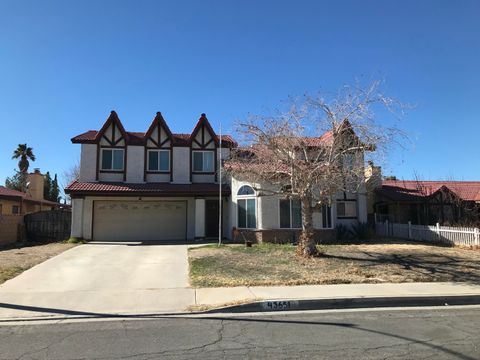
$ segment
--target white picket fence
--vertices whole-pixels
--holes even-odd
[[[435,226],[425,225],[413,225],[409,222],[409,224],[391,223],[387,220],[384,222],[376,222],[376,234],[379,236],[396,237],[428,242],[440,242],[464,246],[480,246],[480,231],[478,228],[454,227],[441,226],[437,223]]]

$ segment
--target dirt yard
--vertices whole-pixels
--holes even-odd
[[[309,259],[298,258],[295,254],[295,248],[290,245],[258,245],[248,249],[242,245],[211,246],[190,249],[189,254],[191,285],[198,287],[210,287],[233,286],[324,284],[359,283],[439,282],[450,281],[480,283],[480,251],[457,248],[411,244],[368,244],[364,245],[326,245],[319,247],[323,253],[321,257]]]
[[[47,243],[49,244],[32,245],[19,248],[11,247],[6,247],[0,248],[0,284],[18,275],[24,271],[72,247],[76,246],[76,244],[66,243]]]

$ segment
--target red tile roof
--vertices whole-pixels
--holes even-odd
[[[76,136],[71,139],[72,143],[96,143],[96,136],[98,131],[94,130],[90,130],[86,132]],[[141,132],[127,132],[128,136],[128,145],[145,145],[145,133]],[[174,144],[178,146],[188,146],[190,139],[190,134],[172,134]],[[222,135],[222,146],[227,147],[235,147],[238,145],[231,135]],[[219,140],[219,136],[217,134],[217,141]]]
[[[9,198],[13,198],[22,199],[25,201],[29,202],[40,203],[50,205],[62,205],[62,204],[43,199],[41,200],[33,199],[30,194],[10,189],[7,188],[3,186],[0,186],[0,197]]]
[[[169,183],[132,183],[110,182],[84,182],[74,181],[64,190],[68,194],[76,195],[101,194],[140,195],[163,196],[203,195],[216,195],[219,191],[219,185],[214,183],[173,184]],[[226,195],[230,194],[230,190],[228,186],[224,185],[221,192]]]
[[[480,181],[427,181],[405,180],[384,180],[381,187],[375,191],[380,194],[388,197],[396,201],[408,201],[430,196],[436,193],[443,188],[452,192],[462,200],[467,201],[473,201],[480,202]]]

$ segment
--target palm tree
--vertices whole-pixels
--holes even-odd
[[[15,150],[13,154],[12,159],[20,159],[18,163],[18,165],[20,172],[24,174],[27,173],[29,166],[29,160],[34,161],[35,161],[35,156],[33,153],[33,148],[29,147],[27,147],[27,144],[18,144],[18,146],[16,150]]]

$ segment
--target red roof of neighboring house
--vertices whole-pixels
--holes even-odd
[[[446,189],[453,193],[462,200],[467,201],[473,201],[480,202],[480,181],[428,181],[406,180],[384,180],[381,187],[375,190],[376,192],[392,199],[396,201],[408,201],[430,196],[442,189]]]
[[[15,190],[10,189],[3,186],[0,186],[0,197],[7,198],[14,198],[23,199],[24,201],[38,203],[49,205],[64,205],[62,204],[43,199],[41,200],[33,199],[30,194],[29,194]]]
[[[106,194],[136,195],[167,196],[200,195],[217,195],[219,191],[219,185],[214,183],[173,184],[169,183],[133,183],[111,182],[84,182],[74,181],[64,190],[68,194],[77,195],[100,194],[104,193]],[[230,188],[224,184],[222,191],[224,195],[230,195]]]

